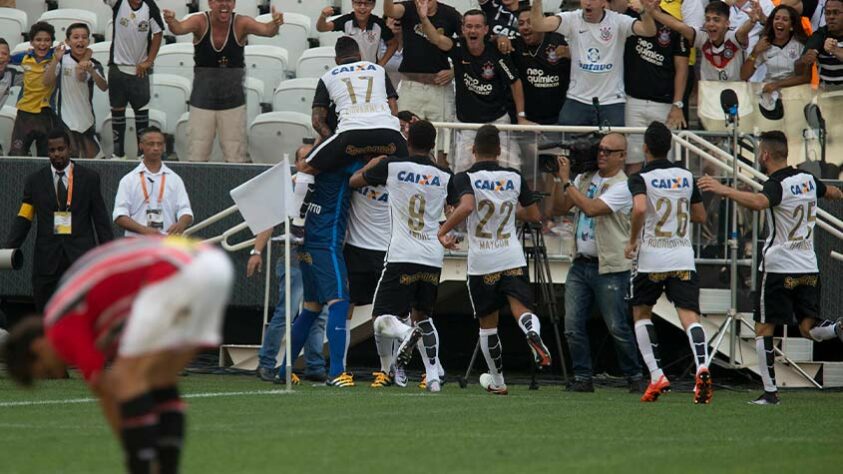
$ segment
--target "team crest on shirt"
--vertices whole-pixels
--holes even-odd
[[[558,45],[548,45],[545,51],[545,56],[547,60],[550,64],[554,64],[558,63],[561,59],[557,53]]]
[[[608,27],[601,27],[600,30],[600,39],[607,42],[611,40],[613,36],[611,27],[606,26]]]
[[[120,18],[119,22],[122,27],[128,27],[129,23],[129,19],[125,17],[121,17],[123,18]]]
[[[494,64],[490,61],[485,62],[481,67],[482,71],[481,74],[482,78],[486,80],[492,80],[495,76]]]
[[[729,48],[725,48],[723,52],[723,56],[728,60],[732,59],[734,56],[734,52],[733,50]]]
[[[666,27],[661,27],[658,32],[657,36],[657,40],[659,44],[663,47],[667,47],[670,43],[671,37],[670,39],[671,30]]]
[[[142,21],[138,23],[138,31],[141,32],[147,32],[149,29],[149,22],[147,21]]]

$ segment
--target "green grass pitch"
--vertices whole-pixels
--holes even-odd
[[[487,395],[476,383],[463,390],[452,382],[439,394],[427,394],[414,387],[373,390],[365,382],[349,390],[305,385],[288,394],[251,376],[194,375],[182,378],[182,393],[200,395],[189,398],[188,438],[182,461],[184,473],[412,473],[433,472],[456,473],[665,472],[764,472],[840,472],[843,461],[843,392],[784,392],[782,405],[773,408],[747,405],[757,392],[717,390],[711,406],[693,406],[690,393],[675,392],[664,395],[657,404],[643,404],[625,390],[601,388],[594,394],[565,393],[559,386],[544,386],[537,392],[515,385],[506,397]],[[120,451],[81,380],[43,382],[36,391],[21,391],[0,378],[0,473],[112,473],[122,471]]]

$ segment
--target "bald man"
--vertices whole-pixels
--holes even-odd
[[[615,342],[619,365],[627,379],[630,392],[639,393],[643,389],[641,367],[639,362],[633,333],[629,323],[630,317],[626,296],[628,291],[631,263],[624,255],[623,249],[629,238],[630,221],[629,214],[632,201],[624,168],[627,152],[626,137],[617,133],[610,133],[601,140],[598,150],[598,170],[580,174],[571,182],[570,163],[566,157],[559,157],[559,181],[553,194],[554,215],[567,214],[572,208],[576,209],[576,244],[575,259],[566,279],[565,312],[565,331],[572,358],[575,378],[567,390],[578,392],[593,392],[591,353],[586,326],[595,302]]]

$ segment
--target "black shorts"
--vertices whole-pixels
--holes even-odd
[[[48,156],[47,141],[47,134],[55,127],[56,121],[56,117],[51,108],[43,108],[39,113],[30,113],[22,110],[18,110],[13,127],[9,156],[29,156],[31,145],[35,143],[38,156],[44,157]]]
[[[429,315],[432,311],[437,300],[439,279],[441,274],[441,268],[409,263],[386,263],[377,287],[374,300],[373,316],[390,315],[401,317],[405,316],[413,309],[421,311]]]
[[[108,73],[108,90],[110,105],[111,107],[120,109],[130,105],[136,111],[148,105],[150,101],[150,75],[148,74],[142,78],[132,74],[127,74],[119,70],[117,66],[110,66]]]
[[[349,164],[352,159],[375,155],[387,155],[408,156],[406,141],[400,132],[390,129],[367,129],[365,130],[351,130],[330,136],[323,142],[312,149],[306,160],[309,165],[323,172],[335,170],[343,168]]]
[[[763,273],[758,284],[760,288],[756,292],[754,318],[756,322],[780,325],[791,324],[794,320],[801,321],[806,318],[818,318],[821,286],[819,273],[797,274],[787,274]]]
[[[654,306],[664,291],[668,298],[676,307],[700,313],[699,302],[699,277],[695,271],[676,271],[675,272],[639,273],[633,278],[631,301],[632,306]]]
[[[65,128],[71,140],[70,147],[71,156],[76,158],[89,159],[97,157],[102,149],[96,135],[94,126],[84,132],[78,132]]]
[[[521,267],[484,275],[469,275],[467,284],[470,298],[475,317],[485,317],[499,310],[508,304],[508,296],[513,297],[529,309],[533,309],[533,295],[529,280],[527,267]]]
[[[347,269],[350,299],[351,303],[357,305],[366,305],[372,303],[377,285],[383,270],[386,252],[361,248],[346,244],[343,251]]]

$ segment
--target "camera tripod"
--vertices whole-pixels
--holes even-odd
[[[558,294],[551,277],[550,266],[541,225],[537,223],[523,223],[521,230],[521,241],[527,262],[528,270],[532,265],[533,275],[532,281],[537,285],[537,301],[535,310],[538,315],[543,315],[549,319],[552,325],[556,345],[558,361],[560,365],[563,382],[568,383],[567,367],[563,349],[563,344],[559,324],[559,313],[557,305],[557,298]],[[479,337],[464,377],[459,377],[459,384],[462,389],[466,387],[478,355],[481,350]],[[531,378],[530,389],[535,391],[539,388],[537,375],[540,370],[534,359],[531,368]]]

